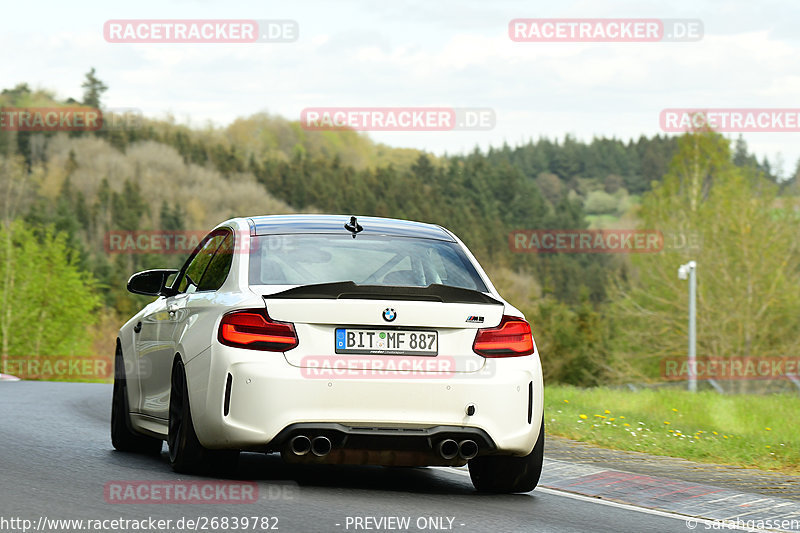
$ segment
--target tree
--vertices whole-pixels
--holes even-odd
[[[141,193],[138,181],[131,181],[126,179],[123,184],[123,191],[120,193],[112,193],[112,199],[111,203],[113,212],[114,229],[118,229],[132,231],[141,229],[141,220],[144,214],[149,212],[149,205],[145,198]]]
[[[41,181],[42,171],[38,166],[28,172],[21,158],[7,158],[0,156],[0,187],[3,199],[0,223],[0,361],[4,368],[9,355],[24,356],[43,354],[64,355],[79,353],[88,348],[88,328],[93,322],[93,313],[97,302],[92,279],[79,269],[77,255],[68,243],[66,234],[54,232],[52,227],[34,227],[19,220],[34,199],[34,184]]]
[[[728,141],[713,132],[697,132],[684,135],[679,141],[680,150],[673,160],[670,171],[653,191],[644,195],[641,209],[642,227],[672,234],[695,234],[701,246],[695,248],[667,249],[657,254],[631,256],[631,267],[619,281],[613,295],[615,316],[624,326],[618,339],[622,363],[641,374],[656,377],[659,358],[686,354],[688,300],[686,282],[677,278],[677,267],[691,259],[698,263],[697,357],[781,356],[794,354],[800,345],[796,332],[796,320],[800,313],[800,256],[796,236],[800,230],[799,218],[776,209],[777,187],[756,170],[736,167],[730,156]]]
[[[9,353],[9,339],[12,326],[12,310],[16,277],[16,270],[13,263],[13,237],[11,228],[20,207],[21,202],[25,200],[28,194],[28,180],[29,176],[20,158],[7,158],[0,155],[0,179],[2,179],[2,190],[4,201],[2,207],[2,221],[0,221],[0,246],[2,257],[0,265],[0,361],[4,366]]]
[[[8,97],[12,106],[17,106],[22,105],[22,100],[30,96],[33,93],[27,83],[20,83],[12,89],[3,89],[1,96]]]
[[[184,218],[184,214],[180,204],[176,202],[171,209],[166,200],[162,200],[160,211],[160,226],[162,231],[179,230],[185,229]]]
[[[794,169],[788,177],[781,184],[781,191],[782,195],[793,196],[798,196],[798,177],[800,177],[800,158],[796,164]]]
[[[563,193],[561,180],[555,174],[542,172],[536,178],[536,184],[539,188],[543,196],[554,206],[560,199]]]
[[[623,186],[623,182],[622,178],[618,175],[614,174],[610,174],[605,177],[604,183],[604,191],[607,193],[612,194],[618,191]]]
[[[84,90],[83,97],[83,104],[92,108],[99,109],[102,95],[109,89],[100,79],[98,79],[95,74],[95,69],[93,66],[90,71],[86,74],[86,79],[81,86]]]
[[[0,229],[0,240],[12,246],[0,248],[0,289],[8,298],[5,304],[1,331],[4,360],[8,355],[25,357],[43,355],[84,355],[89,348],[90,336],[87,329],[94,323],[94,313],[99,301],[95,293],[93,279],[76,266],[66,242],[66,235],[47,230],[38,238],[34,230],[18,220]],[[10,286],[6,280],[14,280]]]

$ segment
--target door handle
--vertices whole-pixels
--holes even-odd
[[[134,327],[133,329],[134,333],[138,333],[141,331],[142,327],[142,323],[140,320]]]

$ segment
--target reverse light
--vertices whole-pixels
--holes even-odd
[[[293,323],[275,321],[270,319],[265,310],[251,309],[232,312],[224,315],[220,323],[218,334],[218,340],[223,344],[229,346],[256,350],[282,352],[292,349],[299,344]]]
[[[491,358],[525,356],[534,353],[534,346],[531,328],[529,323],[521,318],[504,315],[499,325],[492,328],[483,328],[478,330],[473,346],[473,351],[482,356]]]

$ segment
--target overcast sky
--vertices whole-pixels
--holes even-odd
[[[659,110],[684,107],[800,108],[800,3],[791,1],[558,1],[370,1],[144,1],[118,3],[96,0],[73,2],[26,1],[5,3],[0,41],[0,87],[7,88],[22,82],[55,91],[59,98],[80,97],[83,75],[92,65],[110,88],[104,99],[107,107],[132,107],[156,118],[172,112],[178,120],[202,126],[208,119],[219,125],[262,110],[297,121],[303,108],[326,106],[433,106],[494,108],[497,125],[490,131],[429,132],[371,132],[370,137],[394,146],[415,147],[439,153],[458,153],[508,142],[512,146],[540,136],[563,138],[566,133],[587,141],[596,135],[626,139],[659,133]],[[511,18],[556,18],[629,17],[702,19],[705,32],[702,41],[686,43],[517,43],[510,40],[506,29]],[[104,41],[102,24],[109,19],[157,19],[292,19],[299,23],[300,35],[295,43],[211,44],[115,44]],[[800,154],[796,133],[745,133],[750,149],[774,162],[780,152],[787,173],[792,172]]]

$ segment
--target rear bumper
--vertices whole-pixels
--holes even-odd
[[[495,444],[489,435],[481,429],[463,426],[435,426],[427,428],[405,427],[390,428],[380,427],[351,426],[337,423],[309,423],[292,424],[283,430],[270,442],[269,450],[280,452],[288,462],[319,462],[339,464],[363,464],[376,463],[401,466],[428,465],[456,466],[465,464],[467,459],[461,449],[464,443],[472,443],[483,455],[497,452]],[[310,450],[297,453],[293,443],[295,439],[304,438],[314,441],[321,437],[327,438],[331,445],[331,451],[323,456],[316,455]],[[442,452],[441,445],[450,442],[452,456]]]
[[[285,451],[287,440],[300,429],[315,429],[320,434],[330,434],[334,449],[355,450],[432,450],[448,431],[456,436],[467,435],[480,444],[481,453],[524,455],[530,453],[539,434],[543,401],[541,369],[538,356],[488,360],[480,372],[452,374],[445,376],[435,374],[351,379],[311,377],[300,368],[289,364],[282,354],[239,349],[216,344],[186,364],[191,408],[196,432],[201,443],[210,448],[233,448],[257,451]],[[474,406],[474,414],[468,415],[469,405]]]

